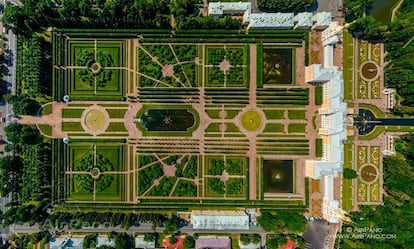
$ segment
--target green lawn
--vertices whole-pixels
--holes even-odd
[[[48,115],[52,113],[53,112],[53,108],[51,103],[46,105],[42,108],[42,115]]]
[[[235,117],[240,111],[238,110],[226,110],[226,119],[231,119]]]
[[[284,132],[284,124],[272,123],[270,123],[266,125],[264,129],[264,132]]]
[[[285,111],[283,110],[264,110],[264,112],[267,120],[268,119],[284,119],[284,115]]]
[[[321,86],[316,86],[315,89],[315,105],[322,105],[323,101],[323,87]]]
[[[115,123],[110,123],[109,127],[107,128],[106,132],[112,132],[110,131],[117,132],[127,132],[126,128],[125,127],[124,123],[118,122],[113,122]]]
[[[205,111],[210,118],[215,119],[220,119],[220,111],[222,110],[207,110]]]
[[[302,120],[306,119],[306,110],[288,110],[288,118],[291,119],[297,119]]]
[[[291,133],[305,133],[306,128],[306,124],[289,124],[288,128],[288,132]]]
[[[386,117],[386,114],[377,107],[377,106],[369,104],[364,103],[360,103],[359,106],[359,108],[367,109],[373,112],[374,115],[378,118],[382,118]]]
[[[350,210],[354,207],[353,202],[353,184],[351,179],[344,179],[343,177],[342,184],[342,209],[346,211]]]
[[[45,124],[39,124],[38,126],[41,131],[45,134],[51,136],[52,134],[52,126]]]
[[[353,203],[353,183],[351,179],[347,179],[343,178],[342,187],[342,208],[346,211],[351,209],[354,207]],[[353,144],[344,144],[344,168],[353,168],[353,150],[354,148]]]
[[[318,139],[320,138],[316,139],[315,138],[316,153],[316,157],[322,157],[323,155],[323,144],[322,139]]]
[[[124,118],[125,114],[127,110],[128,109],[106,109],[106,110],[109,114],[110,118]]]
[[[232,123],[227,123],[225,124],[226,126],[226,132],[240,132],[239,128],[234,124]]]
[[[84,109],[63,109],[62,112],[62,118],[80,118],[82,114],[84,111]]]
[[[258,129],[261,126],[262,122],[260,115],[255,111],[251,110],[244,113],[241,119],[242,127],[248,131],[254,131]]]
[[[63,122],[62,125],[62,131],[84,131],[84,130],[80,122]]]
[[[354,44],[352,35],[347,32],[343,32],[343,67],[344,89],[344,99],[348,99],[349,100],[353,99],[354,84],[353,83],[353,75],[354,57],[353,52],[354,54]]]
[[[205,131],[208,132],[220,132],[220,123],[211,123],[206,129]]]

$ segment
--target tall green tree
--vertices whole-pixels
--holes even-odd
[[[257,3],[260,9],[261,8],[267,10],[278,12],[297,11],[306,10],[306,9],[311,7],[312,5],[316,3],[316,0],[258,0]]]
[[[168,234],[170,234],[176,232],[179,228],[179,219],[176,215],[172,215],[170,219],[168,219],[165,223],[165,228],[164,232]]]

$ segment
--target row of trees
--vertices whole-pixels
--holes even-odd
[[[17,114],[18,115],[36,115],[40,108],[40,103],[36,101],[37,100],[31,98],[26,95],[10,95],[6,97],[6,100],[10,102],[12,105],[13,109],[13,113]]]
[[[83,212],[73,213],[57,212],[51,214],[46,221],[43,221],[42,226],[63,228],[64,226],[68,226],[72,228],[78,229],[84,226],[96,226],[105,225],[113,227],[118,225],[127,229],[132,226],[139,226],[140,223],[152,223],[154,227],[159,226],[158,227],[162,226],[167,219],[165,215],[157,213],[141,213],[137,214],[131,213],[120,213],[104,212],[100,213],[96,212]]]
[[[25,126],[15,123],[7,126],[5,129],[7,140],[11,142],[11,147],[14,152],[12,156],[4,157],[0,159],[0,167],[2,174],[0,181],[0,191],[2,196],[12,195],[12,203],[10,203],[11,208],[4,214],[0,217],[5,225],[17,222],[28,222],[32,224],[45,218],[46,214],[44,208],[50,200],[50,161],[51,149],[49,143],[44,142],[35,126]]]
[[[172,27],[178,29],[184,30],[189,29],[235,29],[239,28],[242,21],[228,17],[218,19],[210,17],[202,17],[195,5],[203,3],[198,0],[162,0],[158,1],[144,0],[123,1],[125,0],[105,1],[75,0],[54,1],[46,0],[37,1],[33,0],[25,0],[23,6],[8,5],[3,14],[3,22],[7,28],[11,28],[15,33],[29,37],[36,31],[49,27],[71,28],[75,27],[80,28],[168,28]],[[308,0],[304,2],[298,0],[282,1],[277,0],[277,5],[269,5],[269,8],[277,7],[275,10],[301,9],[306,8],[315,2],[315,0]],[[171,16],[174,17],[172,22]]]
[[[102,225],[110,226],[111,227],[120,226],[126,229],[132,226],[139,226],[140,223],[152,223],[154,228],[164,226],[164,233],[169,234],[173,234],[179,230],[185,223],[175,215],[168,217],[166,215],[158,213],[141,213],[137,214],[133,213],[120,213],[104,212],[100,213],[96,212],[79,212],[75,213],[57,212],[49,215],[47,220],[42,221],[41,225],[47,228],[55,227],[61,229],[66,228],[79,229],[83,227],[90,226],[96,227]]]
[[[355,20],[364,16],[366,11],[368,7],[372,5],[373,1],[374,0],[345,0],[344,3],[344,10],[343,10],[345,17],[345,21],[349,23]]]
[[[3,14],[3,23],[8,27],[18,34],[29,36],[35,31],[52,26],[56,27],[73,28],[171,28],[171,14],[174,18],[173,27],[179,29],[204,28],[210,29],[219,28],[239,28],[242,21],[229,18],[217,19],[209,17],[202,17],[195,6],[200,1],[194,0],[176,0],[172,1],[166,0],[155,1],[147,0],[135,0],[131,1],[117,0],[112,1],[70,0],[55,1],[45,0],[38,1],[34,0],[23,0],[23,6],[8,5]],[[301,8],[315,2],[315,0],[307,0],[305,4],[298,0],[290,0],[288,5],[284,4],[285,1],[279,1],[282,8]]]
[[[17,41],[18,42],[17,65],[19,86],[20,93],[24,92],[27,96],[32,98],[40,96],[43,94],[47,94],[49,89],[49,76],[51,68],[50,58],[45,51],[45,46],[47,46],[43,39],[34,33],[31,37],[23,39],[20,35]]]
[[[298,235],[305,231],[307,222],[301,212],[297,211],[283,210],[277,211],[261,210],[262,214],[257,219],[259,224],[265,231],[275,233],[271,238],[267,240],[266,248],[277,248],[278,245],[285,245],[288,238],[295,241],[299,248],[304,248],[304,243],[303,239]]]
[[[258,0],[257,3],[259,7],[260,8],[266,10],[277,12],[297,11],[301,11],[305,10],[309,8],[314,4],[316,3],[316,0]]]
[[[18,34],[30,36],[32,32],[51,26],[73,28],[158,28],[164,28],[169,27],[170,15],[169,5],[170,1],[165,0],[155,1],[144,0],[126,1],[122,0],[108,1],[72,0],[55,1],[45,0],[40,1],[34,0],[23,0],[23,6],[8,5],[3,14],[3,21],[9,29],[11,28]]]
[[[11,235],[10,241],[8,241],[0,246],[0,249],[19,248],[32,248],[36,246],[39,242],[43,240],[45,244],[49,240],[50,236],[51,235],[47,232],[43,231],[42,232],[27,234],[17,234],[15,233]]]

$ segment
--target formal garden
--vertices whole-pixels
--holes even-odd
[[[247,161],[245,157],[215,156],[207,156],[205,159],[205,166],[204,171],[205,179],[205,193],[206,197],[240,197],[245,198],[248,188],[247,180],[248,178],[248,171],[247,173],[248,166]]]
[[[248,68],[249,62],[248,56],[249,49],[248,45],[241,46],[231,45],[225,45],[223,46],[207,46],[204,48],[206,57],[204,62],[206,73],[205,86],[210,87],[244,87],[249,85],[249,72]]]
[[[181,155],[138,155],[138,196],[152,196],[167,197],[171,196],[184,197],[197,197],[198,195],[199,156]]]
[[[65,177],[69,184],[66,192],[68,201],[120,201],[124,200],[125,189],[124,162],[125,158],[124,153],[125,148],[121,145],[113,145],[94,143],[83,143],[72,143],[65,148],[69,155],[65,161]]]
[[[65,169],[56,173],[64,177],[63,185],[70,184],[68,189],[57,189],[55,197],[61,196],[69,202],[94,203],[99,206],[109,203],[119,203],[138,204],[146,207],[167,201],[173,205],[205,204],[214,205],[227,199],[229,205],[235,201],[248,204],[250,197],[270,205],[288,204],[301,205],[305,200],[297,196],[288,200],[284,194],[279,200],[275,197],[270,201],[263,197],[263,182],[262,159],[266,157],[291,156],[298,159],[309,154],[311,144],[306,132],[309,127],[305,108],[309,103],[309,88],[295,86],[295,48],[301,46],[302,32],[283,33],[254,31],[249,39],[240,33],[229,39],[218,38],[212,34],[202,33],[203,39],[190,33],[166,34],[162,31],[152,33],[143,32],[140,37],[128,40],[115,36],[109,39],[96,38],[79,38],[83,35],[69,30],[69,39],[55,34],[55,66],[54,81],[59,82],[67,76],[67,85],[55,85],[54,97],[60,100],[66,93],[71,100],[62,107],[45,106],[43,114],[61,117],[60,129],[48,124],[38,124],[39,129],[53,137],[57,135],[70,137],[68,144],[54,143],[55,150],[70,156],[55,161],[64,160]],[[112,141],[121,144],[122,150],[102,154],[103,146],[112,147]],[[295,193],[294,181],[289,188],[278,193]],[[244,156],[254,148],[254,159]],[[292,46],[276,45],[289,40]],[[254,146],[250,141],[251,136],[256,138]],[[63,49],[66,43],[68,50],[66,55]],[[259,83],[251,85],[256,77]],[[264,63],[256,64],[262,57]],[[102,37],[102,33],[97,32],[97,37]],[[116,154],[121,161],[115,161]]]
[[[198,51],[200,48],[198,45],[186,44],[179,45],[163,44],[140,45],[137,50],[138,56],[138,83],[139,87],[194,87],[198,86],[196,79],[197,75],[196,61],[198,64]]]
[[[344,61],[344,99],[351,99],[355,98],[360,99],[381,99],[381,87],[384,83],[380,76],[380,69],[383,65],[382,50],[382,45],[379,43],[372,43],[362,40],[355,40],[350,33],[344,33],[344,58],[347,58]],[[353,81],[355,76],[355,82]]]
[[[97,105],[92,102],[87,103],[77,104],[74,103],[69,105],[61,110],[61,116],[62,120],[61,127],[61,131],[66,133],[70,137],[80,137],[94,136],[117,137],[127,137],[128,132],[125,126],[124,120],[127,110],[128,105],[122,104],[116,104],[110,103]],[[47,125],[42,125],[43,130],[47,128]]]
[[[357,155],[356,166],[355,171],[359,174],[356,180],[357,188],[357,196],[356,200],[359,204],[378,203],[382,202],[380,194],[381,186],[380,182],[382,176],[380,175],[382,162],[380,161],[381,153],[379,146],[358,146],[356,151]]]
[[[126,65],[126,44],[125,40],[99,40],[69,39],[67,43],[69,53],[67,60],[67,84],[66,82],[67,94],[73,99],[92,99],[105,96],[107,98],[122,97],[125,93],[125,87],[126,73],[124,68]]]

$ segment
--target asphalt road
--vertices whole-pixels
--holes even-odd
[[[3,90],[2,95],[12,94],[16,94],[16,36],[11,30],[7,30],[4,34],[4,39],[5,59],[4,63],[5,65],[3,73],[3,79],[0,84],[3,84]],[[4,101],[0,101],[1,120],[0,131],[3,141],[0,141],[0,149],[0,157],[12,154],[4,152],[4,147],[7,143],[6,138],[4,131],[4,127],[7,125],[7,121],[9,116],[12,112],[12,108],[10,104]],[[11,196],[0,197],[0,211],[4,213],[8,210],[7,203],[11,201]],[[0,226],[0,234],[3,239],[7,238],[10,234],[10,230],[8,227],[4,228]],[[3,32],[4,30],[3,24],[1,22],[2,12],[5,5],[5,0],[3,0],[0,7],[0,32]]]
[[[265,243],[266,233],[262,228],[258,227],[252,227],[248,230],[225,230],[203,229],[193,229],[191,225],[189,225],[179,229],[179,233],[190,234],[195,234],[193,233],[203,234],[260,234],[262,238],[262,245],[266,244]],[[97,227],[85,227],[81,229],[75,229],[65,228],[59,231],[63,232],[82,233],[108,233],[112,231],[119,232],[125,232],[125,229],[118,226],[116,227],[110,227],[101,226]],[[14,233],[33,233],[38,232],[42,230],[38,225],[29,226],[27,223],[22,225],[10,225],[5,232]],[[126,232],[131,235],[133,235],[136,233],[144,233],[155,232],[152,228],[152,224],[148,223],[143,223],[136,227],[134,226],[129,228]],[[156,232],[161,233],[165,230],[163,227],[157,227],[155,230]],[[50,229],[49,232],[54,232],[56,229]]]
[[[318,1],[317,11],[320,12],[326,11],[332,13],[332,17],[334,17],[338,15],[338,10],[341,6],[342,8],[343,1],[341,0],[318,0],[317,3]]]
[[[307,225],[307,229],[303,236],[307,244],[307,249],[320,249],[327,248],[327,244],[329,236],[329,225],[327,221],[323,220],[316,220],[318,221],[309,222]]]
[[[3,87],[3,91],[2,95],[15,94],[16,92],[16,46],[16,36],[11,30],[7,30],[4,34],[5,40],[4,38],[5,45],[4,43],[5,54],[4,52],[5,60],[4,62],[5,66],[3,72],[3,82],[2,80]],[[7,124],[10,119],[10,114],[12,114],[12,106],[8,103],[4,101],[0,101],[1,120],[0,134],[4,140],[6,139],[4,132],[4,128]],[[0,151],[3,151],[5,144],[6,146],[7,141],[6,141],[1,141]],[[3,25],[4,24],[0,23],[0,28],[3,32]],[[2,155],[8,155],[9,153],[5,153]]]

